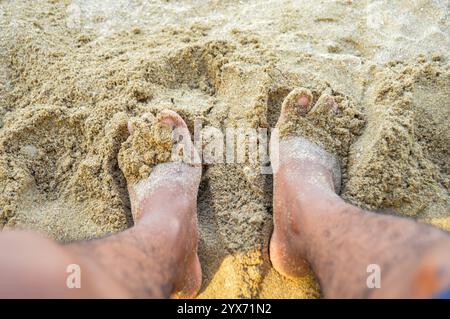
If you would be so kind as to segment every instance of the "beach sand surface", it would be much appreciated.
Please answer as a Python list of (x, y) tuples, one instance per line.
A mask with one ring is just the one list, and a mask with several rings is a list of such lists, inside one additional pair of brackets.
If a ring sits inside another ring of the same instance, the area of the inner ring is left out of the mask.
[[(361, 119), (359, 130), (342, 127), (333, 145), (345, 147), (340, 159), (344, 169), (341, 195), (351, 203), (380, 213), (406, 216), (450, 231), (449, 183), (450, 179), (450, 104), (448, 50), (450, 46), (448, 2), (443, 0), (315, 1), (177, 1), (1, 0), (0, 5), (0, 227), (33, 229), (64, 243), (99, 237), (122, 231), (133, 224), (125, 178), (118, 162), (118, 155), (128, 143), (127, 120), (168, 108), (179, 112), (193, 133), (195, 123), (201, 123), (206, 136), (209, 128), (273, 128), (277, 120), (282, 101), (293, 88), (302, 87), (310, 89), (315, 100), (325, 91), (342, 98)], [(272, 176), (260, 174), (260, 166), (248, 163), (213, 163), (204, 165), (198, 200), (199, 252), (203, 273), (202, 298), (317, 298), (321, 296), (320, 287), (313, 273), (296, 280), (285, 279), (272, 269), (268, 257), (268, 245), (272, 227)], [(316, 129), (326, 129), (327, 122), (323, 121)]]

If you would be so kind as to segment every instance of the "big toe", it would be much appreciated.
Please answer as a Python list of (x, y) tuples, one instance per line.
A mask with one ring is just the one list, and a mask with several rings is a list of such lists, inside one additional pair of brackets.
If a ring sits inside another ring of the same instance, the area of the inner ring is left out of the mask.
[(172, 136), (173, 140), (176, 144), (173, 150), (172, 159), (178, 161), (176, 160), (180, 160), (188, 164), (197, 166), (202, 163), (200, 163), (200, 158), (196, 149), (191, 139), (191, 135), (189, 131), (186, 123), (180, 115), (174, 111), (166, 109), (159, 113), (156, 120), (160, 123), (164, 125), (168, 125), (172, 127)]
[(187, 125), (183, 119), (179, 114), (174, 111), (166, 109), (164, 109), (158, 114), (157, 119), (158, 122), (171, 126), (173, 127), (171, 128), (183, 128), (187, 129)]
[(305, 88), (296, 88), (290, 92), (284, 100), (282, 104), (281, 112), (280, 116), (279, 123), (283, 121), (288, 121), (291, 117), (296, 116), (304, 116), (310, 111), (313, 98), (311, 91)]

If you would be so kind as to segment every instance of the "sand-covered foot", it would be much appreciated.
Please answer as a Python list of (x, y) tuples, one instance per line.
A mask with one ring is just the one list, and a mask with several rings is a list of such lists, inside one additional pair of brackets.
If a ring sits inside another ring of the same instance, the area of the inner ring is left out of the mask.
[(307, 273), (308, 268), (303, 249), (302, 226), (299, 220), (299, 202), (307, 199), (311, 190), (339, 193), (341, 187), (342, 167), (346, 165), (349, 149), (355, 138), (360, 132), (364, 124), (362, 117), (349, 99), (341, 95), (324, 93), (316, 99), (309, 89), (299, 88), (293, 90), (284, 100), (277, 126), (280, 135), (272, 135), (272, 145), (278, 143), (278, 154), (271, 154), (272, 162), (276, 162), (276, 170), (274, 167), (274, 231), (272, 235), (270, 246), (270, 257), (275, 270), (288, 277), (298, 277)]
[(362, 113), (358, 111), (352, 100), (348, 97), (330, 90), (319, 95), (314, 96), (309, 89), (301, 88), (297, 88), (290, 92), (283, 102), (279, 120), (276, 125), (279, 131), (280, 140), (282, 141), (290, 137), (301, 137), (319, 146), (329, 153), (335, 155), (338, 159), (344, 176), (345, 175), (348, 158), (349, 150), (358, 135), (360, 135), (365, 124)]
[[(198, 292), (201, 285), (201, 269), (197, 253), (198, 232), (197, 227), (197, 194), (201, 176), (201, 166), (198, 161), (198, 156), (191, 141), (190, 134), (184, 121), (177, 113), (169, 110), (164, 110), (155, 117), (150, 114), (146, 114), (140, 118), (130, 120), (128, 124), (130, 135), (127, 141), (123, 144), (119, 154), (119, 165), (127, 180), (131, 203), (133, 217), (135, 224), (145, 225), (156, 221), (161, 223), (160, 229), (173, 226), (163, 222), (169, 215), (177, 220), (182, 229), (179, 236), (176, 240), (180, 243), (180, 252), (172, 251), (162, 252), (173, 255), (180, 255), (177, 259), (177, 272), (172, 297), (194, 297)], [(155, 217), (155, 213), (165, 215), (160, 217)]]

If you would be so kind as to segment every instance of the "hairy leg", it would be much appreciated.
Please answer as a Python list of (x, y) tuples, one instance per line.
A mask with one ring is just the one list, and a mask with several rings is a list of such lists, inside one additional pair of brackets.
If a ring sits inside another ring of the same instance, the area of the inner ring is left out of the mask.
[[(160, 164), (155, 166), (149, 178), (129, 186), (133, 215), (136, 224), (126, 231), (103, 238), (89, 241), (75, 243), (63, 246), (33, 233), (4, 231), (0, 236), (0, 297), (35, 297), (42, 298), (51, 297), (70, 298), (74, 297), (95, 298), (122, 297), (137, 297), (162, 298), (172, 296), (191, 297), (198, 292), (201, 282), (201, 270), (197, 254), (197, 222), (196, 207), (197, 193), (201, 175), (201, 167), (178, 162)], [(81, 272), (81, 288), (69, 289), (66, 284), (68, 265), (78, 265)], [(163, 111), (162, 121), (177, 128), (187, 128), (184, 122), (175, 112)], [(191, 143), (189, 139), (185, 139), (183, 143)]]
[[(348, 204), (337, 195), (340, 179), (338, 162), (335, 157), (316, 144), (297, 135), (281, 140), (280, 145), (280, 165), (274, 176), (274, 230), (270, 246), (270, 254), (273, 266), (281, 273), (290, 277), (297, 277), (303, 275), (309, 264), (318, 277), (325, 297), (351, 297), (355, 298), (378, 297), (430, 297), (450, 286), (450, 236), (446, 233), (428, 225), (420, 224), (408, 219), (368, 212)], [(381, 272), (381, 288), (372, 289), (367, 286), (368, 265), (378, 265)], [(310, 101), (299, 99), (298, 107), (305, 107)], [(280, 121), (289, 121), (287, 114), (282, 114)], [(307, 112), (298, 112), (303, 116), (307, 116)]]
[[(3, 231), (0, 235), (0, 298), (67, 298), (126, 297), (130, 294), (121, 287), (94, 262), (88, 266), (81, 269), (82, 286), (78, 289), (69, 289), (66, 283), (69, 275), (69, 265), (80, 263), (79, 257), (71, 252), (63, 246), (38, 234), (24, 231)], [(98, 282), (103, 283), (98, 286)]]

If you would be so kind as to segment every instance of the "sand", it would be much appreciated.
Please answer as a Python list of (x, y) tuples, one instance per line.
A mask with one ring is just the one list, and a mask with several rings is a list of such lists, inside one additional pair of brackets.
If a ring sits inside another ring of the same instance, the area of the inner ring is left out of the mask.
[(155, 165), (171, 161), (171, 153), (174, 143), (172, 136), (172, 129), (170, 126), (161, 124), (157, 122), (155, 117), (149, 120), (145, 120), (146, 113), (143, 117), (129, 119), (133, 134), (128, 137), (119, 150), (118, 159), (119, 167), (125, 177), (128, 184), (134, 184), (149, 177)]
[[(213, 127), (274, 127), (284, 98), (295, 87), (306, 87), (317, 99), (322, 92), (339, 96), (339, 108), (349, 110), (338, 125), (318, 119), (310, 129), (311, 136), (334, 149), (345, 169), (341, 195), (356, 205), (385, 213), (407, 216), (450, 230), (449, 175), (450, 130), (448, 124), (450, 107), (448, 48), (450, 44), (448, 15), (449, 9), (446, 1), (213, 1), (87, 1), (4, 1), (0, 2), (0, 226), (34, 229), (62, 242), (94, 238), (121, 231), (132, 225), (126, 180), (119, 166), (119, 153), (133, 155), (133, 141), (128, 140), (127, 120), (168, 108), (180, 113), (192, 131), (196, 120)], [(255, 166), (244, 164), (204, 164), (198, 202), (200, 236), (199, 251), (203, 273), (202, 297), (259, 298), (320, 298), (320, 288), (313, 274), (297, 280), (284, 279), (270, 267), (267, 249), (272, 226), (271, 175), (259, 175)], [(131, 177), (151, 172), (140, 164), (129, 166)], [(339, 139), (321, 140), (321, 129), (330, 134), (340, 131)], [(143, 160), (153, 164), (158, 151)], [(357, 120), (356, 126), (350, 126), (352, 118)]]

